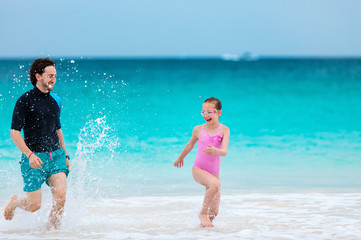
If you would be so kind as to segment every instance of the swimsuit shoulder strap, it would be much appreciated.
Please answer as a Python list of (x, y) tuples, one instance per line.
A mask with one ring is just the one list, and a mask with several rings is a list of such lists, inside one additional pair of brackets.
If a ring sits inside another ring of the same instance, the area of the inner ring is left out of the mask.
[(219, 131), (218, 133), (221, 137), (222, 135), (222, 125), (220, 124)]

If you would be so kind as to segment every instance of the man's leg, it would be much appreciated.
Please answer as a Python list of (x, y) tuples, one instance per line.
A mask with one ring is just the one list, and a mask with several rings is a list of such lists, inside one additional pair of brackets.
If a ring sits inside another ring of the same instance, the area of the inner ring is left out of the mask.
[(34, 212), (40, 209), (41, 205), (41, 189), (31, 192), (27, 192), (27, 197), (25, 198), (18, 198), (18, 196), (17, 195), (13, 195), (10, 201), (6, 207), (4, 211), (4, 216), (6, 220), (12, 220), (16, 208), (19, 207), (25, 210), (30, 212)]
[(47, 227), (48, 229), (59, 228), (61, 221), (61, 220), (63, 213), (66, 200), (66, 192), (67, 186), (66, 175), (64, 172), (60, 172), (51, 176), (48, 178), (48, 182), (52, 192), (53, 198), (53, 206), (49, 217), (49, 221)]

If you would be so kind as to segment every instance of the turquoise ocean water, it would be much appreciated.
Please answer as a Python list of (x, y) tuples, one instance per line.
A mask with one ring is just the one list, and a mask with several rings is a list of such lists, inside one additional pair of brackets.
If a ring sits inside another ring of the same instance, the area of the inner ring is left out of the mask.
[[(220, 121), (230, 128), (231, 134), (228, 155), (221, 160), (221, 171), (222, 193), (226, 196), (238, 196), (244, 194), (298, 194), (312, 193), (333, 194), (348, 194), (361, 193), (361, 59), (285, 59), (261, 59), (257, 61), (224, 61), (220, 59), (56, 59), (58, 78), (53, 92), (62, 98), (63, 104), (61, 120), (67, 148), (72, 158), (68, 196), (73, 202), (86, 200), (105, 201), (116, 199), (167, 197), (168, 201), (177, 196), (189, 197), (194, 195), (202, 197), (203, 189), (192, 179), (191, 170), (196, 152), (192, 151), (186, 159), (184, 169), (173, 168), (174, 162), (191, 136), (193, 126), (205, 123), (200, 113), (204, 99), (213, 96), (219, 98), (224, 106)], [(22, 187), (19, 165), (20, 153), (9, 137), (12, 112), (16, 101), (24, 92), (32, 88), (27, 73), (32, 60), (0, 60), (0, 205), (4, 206), (13, 192), (21, 195)]]

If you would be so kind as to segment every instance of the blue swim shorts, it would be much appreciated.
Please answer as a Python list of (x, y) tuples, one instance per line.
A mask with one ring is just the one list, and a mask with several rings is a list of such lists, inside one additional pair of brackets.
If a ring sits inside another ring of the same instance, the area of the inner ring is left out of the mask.
[(61, 147), (57, 150), (52, 152), (35, 152), (33, 153), (41, 159), (42, 163), (42, 168), (33, 168), (29, 165), (29, 161), (28, 157), (23, 154), (20, 162), (21, 166), (21, 171), (24, 183), (24, 188), (22, 189), (26, 192), (32, 192), (40, 189), (44, 181), (48, 186), (49, 184), (47, 180), (50, 176), (60, 172), (65, 172), (68, 176), (69, 171), (66, 165), (66, 159), (65, 152)]

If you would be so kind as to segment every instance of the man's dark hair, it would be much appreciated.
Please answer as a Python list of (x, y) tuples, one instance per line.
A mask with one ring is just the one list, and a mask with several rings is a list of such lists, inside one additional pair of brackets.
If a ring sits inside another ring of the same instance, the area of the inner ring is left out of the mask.
[(35, 74), (36, 76), (36, 73), (42, 74), (43, 73), (45, 68), (49, 66), (54, 66), (55, 68), (55, 62), (52, 60), (48, 58), (39, 58), (35, 60), (34, 61), (31, 66), (29, 72), (30, 80), (33, 86), (36, 86), (37, 80)]

